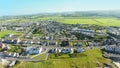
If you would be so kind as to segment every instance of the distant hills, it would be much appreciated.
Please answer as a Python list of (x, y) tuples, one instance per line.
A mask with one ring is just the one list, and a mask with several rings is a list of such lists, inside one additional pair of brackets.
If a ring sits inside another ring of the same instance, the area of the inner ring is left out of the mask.
[(4, 16), (0, 17), (0, 19), (7, 19), (16, 18), (14, 19), (19, 18), (31, 18), (35, 17), (33, 18), (42, 17), (113, 17), (120, 18), (120, 10), (113, 10), (109, 11), (82, 11), (68, 12), (54, 13), (41, 13), (28, 15), (24, 15), (12, 16)]

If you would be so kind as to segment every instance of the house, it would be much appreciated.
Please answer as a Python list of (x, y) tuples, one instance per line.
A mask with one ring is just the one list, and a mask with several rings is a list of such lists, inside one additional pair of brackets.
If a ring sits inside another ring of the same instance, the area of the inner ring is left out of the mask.
[(79, 47), (80, 48), (76, 48), (76, 52), (79, 53), (84, 51), (84, 49)]
[(18, 39), (13, 41), (15, 45), (16, 44), (17, 44), (21, 42), (21, 41), (22, 40)]
[(106, 45), (105, 50), (105, 51), (109, 52), (116, 53), (120, 54), (120, 46), (112, 45)]
[(120, 46), (115, 48), (115, 52), (120, 54)]
[(35, 42), (31, 41), (27, 41), (27, 44), (33, 44)]
[(1, 51), (0, 54), (0, 59), (4, 58), (5, 56)]
[(62, 47), (69, 46), (69, 41), (67, 40), (63, 41), (62, 41), (61, 45)]
[(7, 38), (10, 38), (14, 35), (12, 34), (8, 34), (3, 37)]
[(4, 31), (8, 28), (5, 27), (0, 27), (0, 31)]
[(106, 45), (105, 48), (105, 50), (110, 52), (114, 52), (115, 45), (111, 45), (111, 46)]
[(14, 44), (14, 40), (5, 40), (2, 42), (9, 44)]
[(41, 47), (31, 47), (27, 48), (27, 53), (30, 54), (40, 54), (42, 52), (43, 48)]
[(50, 48), (49, 53), (60, 53), (61, 51), (61, 49), (55, 48), (51, 49)]
[(88, 42), (88, 46), (94, 46), (94, 43), (92, 42)]
[(49, 42), (49, 45), (58, 45), (58, 42)]
[(94, 37), (95, 33), (94, 35), (95, 31), (96, 30), (85, 29), (81, 29), (75, 28), (73, 29), (69, 32), (74, 33), (75, 32), (84, 34), (89, 36)]
[(71, 53), (71, 49), (69, 49), (65, 48), (61, 50), (61, 53), (66, 54)]
[(10, 61), (12, 62), (8, 65), (10, 66), (14, 66), (16, 63), (16, 61)]
[(6, 45), (1, 43), (0, 45), (0, 49), (1, 47), (2, 49), (6, 47)]
[(11, 47), (5, 44), (2, 44), (1, 42), (0, 47), (0, 49), (1, 47), (3, 51), (6, 51), (11, 49)]
[(49, 52), (50, 53), (64, 53), (62, 54), (74, 53), (74, 49), (72, 48), (52, 48), (54, 49), (50, 49)]
[(74, 43), (74, 46), (82, 46), (82, 42), (78, 42), (80, 43)]
[(74, 49), (72, 48), (70, 48), (70, 53), (74, 53)]

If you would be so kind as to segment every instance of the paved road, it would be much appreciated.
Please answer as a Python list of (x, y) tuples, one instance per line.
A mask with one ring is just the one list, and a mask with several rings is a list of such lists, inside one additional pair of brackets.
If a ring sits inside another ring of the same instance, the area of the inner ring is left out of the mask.
[(7, 57), (4, 59), (11, 61), (39, 61), (39, 60), (28, 58), (15, 58), (11, 57)]

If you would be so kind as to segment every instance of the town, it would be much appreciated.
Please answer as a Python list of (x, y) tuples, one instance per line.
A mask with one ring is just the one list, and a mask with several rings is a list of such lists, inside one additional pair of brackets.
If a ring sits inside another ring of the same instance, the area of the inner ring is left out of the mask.
[[(120, 42), (119, 38), (120, 34), (120, 28), (118, 27), (107, 27), (94, 25), (76, 24), (64, 24), (54, 21), (42, 21), (38, 22), (32, 22), (14, 23), (4, 23), (0, 24), (0, 32), (5, 32), (5, 33), (0, 39), (0, 63), (2, 63), (2, 65), (6, 65), (6, 66), (10, 67), (14, 66), (17, 62), (18, 61), (32, 62), (31, 61), (37, 62), (43, 60), (48, 60), (49, 57), (48, 56), (52, 54), (55, 54), (56, 57), (62, 54), (67, 54), (71, 57), (75, 57), (77, 53), (81, 53), (89, 49), (92, 49), (97, 48), (104, 52), (103, 55), (108, 58), (120, 60), (120, 45), (119, 47)], [(38, 58), (34, 58), (37, 56), (41, 57), (44, 56), (45, 56), (45, 58), (40, 60)], [(12, 32), (7, 32), (10, 31)], [(108, 67), (110, 66), (105, 66)], [(113, 55), (114, 53), (114, 57)]]

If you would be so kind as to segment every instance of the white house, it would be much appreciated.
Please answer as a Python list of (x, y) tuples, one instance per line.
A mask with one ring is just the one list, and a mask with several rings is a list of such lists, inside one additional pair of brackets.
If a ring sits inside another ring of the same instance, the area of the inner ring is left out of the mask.
[(31, 47), (27, 49), (27, 53), (30, 54), (40, 54), (42, 52), (43, 48), (42, 47), (38, 48), (34, 47)]

